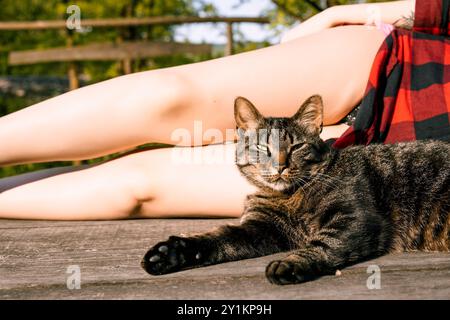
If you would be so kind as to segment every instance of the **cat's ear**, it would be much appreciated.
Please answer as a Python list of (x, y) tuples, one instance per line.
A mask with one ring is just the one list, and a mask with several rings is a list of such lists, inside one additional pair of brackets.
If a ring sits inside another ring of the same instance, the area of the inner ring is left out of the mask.
[(234, 108), (234, 112), (236, 124), (238, 128), (245, 130), (257, 129), (261, 126), (264, 121), (264, 118), (250, 101), (243, 97), (239, 97), (235, 99)]
[(323, 103), (322, 99), (320, 95), (313, 95), (304, 102), (297, 112), (292, 118), (298, 125), (302, 127), (307, 129), (308, 133), (318, 135), (322, 132), (323, 116)]

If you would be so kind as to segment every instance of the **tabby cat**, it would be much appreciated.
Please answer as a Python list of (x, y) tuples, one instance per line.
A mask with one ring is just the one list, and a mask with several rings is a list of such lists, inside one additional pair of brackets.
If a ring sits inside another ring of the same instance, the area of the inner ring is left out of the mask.
[[(334, 274), (336, 270), (355, 263), (389, 253), (414, 250), (437, 251), (450, 251), (450, 143), (431, 141), (400, 143), (391, 145), (375, 144), (367, 146), (355, 146), (340, 150), (333, 149), (320, 138), (323, 108), (321, 97), (316, 95), (309, 98), (292, 118), (264, 118), (246, 98), (237, 98), (235, 102), (235, 117), (241, 136), (237, 154), (237, 162), (240, 172), (260, 190), (247, 198), (240, 225), (228, 225), (207, 233), (188, 237), (173, 236), (150, 249), (142, 261), (143, 268), (149, 273), (155, 275), (165, 274), (191, 268), (290, 251), (286, 258), (271, 262), (266, 269), (266, 275), (270, 282), (277, 284), (288, 284), (304, 282), (323, 275)], [(257, 131), (267, 132), (254, 139), (248, 133)]]

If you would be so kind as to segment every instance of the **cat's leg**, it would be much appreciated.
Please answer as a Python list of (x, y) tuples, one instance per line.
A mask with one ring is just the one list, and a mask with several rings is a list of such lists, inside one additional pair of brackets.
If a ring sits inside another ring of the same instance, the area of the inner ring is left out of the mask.
[(142, 261), (143, 268), (150, 274), (157, 275), (170, 273), (192, 268), (262, 256), (289, 250), (289, 242), (285, 234), (281, 232), (273, 222), (267, 219), (263, 215), (254, 214), (252, 219), (248, 219), (240, 225), (229, 225), (221, 227), (214, 231), (207, 233), (189, 237), (180, 237), (172, 236), (168, 240), (158, 243), (147, 252)]
[(270, 282), (279, 285), (299, 283), (309, 281), (321, 276), (326, 275), (334, 274), (337, 270), (350, 264), (365, 260), (383, 254), (383, 248), (388, 241), (387, 236), (382, 227), (383, 223), (379, 219), (376, 214), (369, 212), (360, 212), (355, 214), (347, 215), (336, 212), (332, 221), (321, 229), (317, 234), (313, 235), (304, 248), (292, 252), (284, 259), (273, 261), (266, 267), (266, 276)]
[(338, 266), (338, 263), (331, 263), (327, 259), (328, 254), (321, 246), (310, 246), (293, 252), (284, 259), (272, 261), (266, 268), (266, 276), (271, 283), (280, 285), (300, 283), (312, 280), (320, 276), (333, 274)]

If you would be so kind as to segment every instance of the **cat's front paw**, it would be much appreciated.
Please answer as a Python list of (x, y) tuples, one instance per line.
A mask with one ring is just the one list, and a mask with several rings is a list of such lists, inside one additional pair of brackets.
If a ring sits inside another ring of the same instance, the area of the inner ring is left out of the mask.
[(266, 276), (269, 281), (274, 284), (280, 285), (295, 284), (304, 282), (312, 280), (314, 277), (310, 275), (304, 273), (304, 269), (301, 264), (295, 261), (288, 259), (280, 260), (273, 261), (267, 266), (266, 271)]
[(172, 236), (166, 241), (160, 242), (150, 249), (145, 255), (141, 263), (141, 265), (147, 273), (154, 275), (160, 275), (175, 272), (182, 270), (191, 268), (202, 264), (203, 258), (200, 246), (194, 239)]

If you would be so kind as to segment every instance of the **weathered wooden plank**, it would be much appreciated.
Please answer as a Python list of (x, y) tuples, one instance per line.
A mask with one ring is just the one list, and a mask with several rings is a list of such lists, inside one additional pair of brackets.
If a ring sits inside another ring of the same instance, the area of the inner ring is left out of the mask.
[(227, 23), (227, 29), (226, 33), (227, 37), (227, 41), (225, 49), (225, 55), (228, 56), (233, 54), (234, 44), (233, 28), (233, 24), (231, 23)]
[[(175, 16), (161, 16), (157, 17), (133, 18), (92, 19), (82, 19), (81, 22), (83, 28), (90, 27), (122, 27), (129, 26), (174, 24), (195, 23), (218, 23), (222, 22), (233, 23), (239, 23), (243, 22), (250, 23), (256, 23), (263, 24), (270, 23), (270, 19), (267, 17), (200, 17)], [(57, 29), (66, 28), (67, 24), (66, 20), (48, 20), (46, 21), (8, 21), (0, 22), (0, 30), (30, 30)]]
[(140, 41), (136, 42), (125, 42), (116, 44), (112, 43), (90, 44), (89, 45), (38, 50), (13, 51), (9, 53), (8, 62), (11, 65), (21, 65), (38, 63), (53, 62), (82, 61), (88, 60), (109, 61), (143, 58), (149, 58), (180, 53), (199, 54), (209, 54), (212, 50), (212, 46), (207, 44), (197, 44), (166, 42), (155, 42)]
[[(139, 263), (147, 248), (170, 235), (190, 232), (205, 231), (215, 226), (227, 223), (237, 223), (237, 220), (170, 219), (164, 220), (91, 221), (76, 222), (60, 221), (24, 221), (0, 220), (0, 299), (18, 298), (23, 299), (165, 299), (360, 299), (425, 299), (429, 298), (450, 299), (450, 253), (411, 253), (386, 256), (344, 269), (340, 277), (330, 276), (305, 284), (282, 287), (269, 284), (264, 277), (264, 270), (268, 262), (285, 254), (224, 264), (158, 277), (149, 276), (140, 267)], [(66, 270), (69, 265), (79, 265), (81, 270), (81, 290), (69, 290), (66, 285)], [(367, 265), (375, 264), (381, 267), (381, 290), (369, 290), (366, 285), (367, 277)]]

